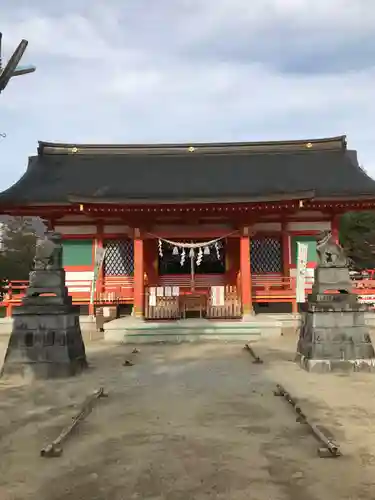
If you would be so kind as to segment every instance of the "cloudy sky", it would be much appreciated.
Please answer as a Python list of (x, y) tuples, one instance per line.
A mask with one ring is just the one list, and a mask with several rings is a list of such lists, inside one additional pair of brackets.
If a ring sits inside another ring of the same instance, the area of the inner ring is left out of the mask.
[(29, 46), (22, 62), (37, 65), (37, 73), (13, 79), (0, 98), (0, 132), (6, 132), (6, 139), (0, 139), (0, 189), (5, 189), (19, 178), (25, 170), (28, 156), (35, 153), (38, 140), (69, 142), (160, 142), (239, 141), (310, 138), (347, 134), (350, 147), (358, 149), (360, 161), (368, 172), (375, 177), (375, 0), (34, 0), (1, 0), (0, 29), (4, 35), (5, 60), (23, 37), (29, 40)]

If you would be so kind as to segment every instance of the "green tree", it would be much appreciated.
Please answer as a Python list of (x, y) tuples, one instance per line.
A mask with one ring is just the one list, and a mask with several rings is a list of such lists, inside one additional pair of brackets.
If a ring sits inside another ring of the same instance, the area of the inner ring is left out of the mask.
[(30, 270), (32, 269), (33, 260), (35, 253), (36, 235), (33, 226), (33, 221), (31, 218), (15, 217), (6, 221), (3, 227), (2, 242), (2, 250), (0, 256), (0, 278), (2, 281), (6, 279), (13, 280), (28, 280)]
[(371, 211), (365, 212), (350, 212), (342, 216), (340, 222), (340, 240), (348, 256), (351, 260), (354, 268), (361, 269), (371, 269), (375, 268), (375, 212)]

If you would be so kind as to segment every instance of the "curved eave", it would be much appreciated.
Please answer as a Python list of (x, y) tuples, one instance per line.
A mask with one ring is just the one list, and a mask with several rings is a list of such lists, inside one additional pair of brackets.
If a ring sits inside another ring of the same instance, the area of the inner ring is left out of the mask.
[(57, 155), (82, 154), (86, 155), (127, 154), (140, 154), (144, 155), (157, 154), (178, 154), (227, 153), (252, 153), (304, 151), (329, 150), (346, 150), (346, 135), (327, 138), (295, 140), (254, 142), (241, 142), (201, 143), (159, 144), (88, 144), (66, 143), (56, 143), (39, 141), (38, 152), (39, 155)]
[(235, 203), (226, 201), (198, 202), (177, 202), (172, 204), (168, 201), (162, 202), (153, 202), (132, 204), (126, 203), (90, 203), (88, 199), (86, 202), (66, 204), (45, 204), (10, 206), (4, 207), (0, 205), (0, 214), (19, 215), (49, 215), (68, 213), (76, 214), (89, 212), (99, 214), (113, 215), (124, 212), (129, 213), (168, 212), (181, 212), (185, 213), (198, 212), (214, 212), (222, 215), (246, 211), (253, 212), (261, 211), (265, 213), (269, 210), (273, 212), (280, 210), (292, 211), (297, 210), (302, 211), (318, 210), (328, 214), (341, 213), (348, 211), (375, 210), (375, 197), (371, 198), (357, 199), (289, 199), (283, 200), (279, 198), (249, 202), (239, 201)]
[(272, 193), (266, 196), (238, 197), (228, 197), (224, 195), (219, 195), (213, 198), (202, 197), (202, 198), (189, 198), (185, 200), (180, 198), (172, 199), (168, 196), (155, 199), (148, 198), (146, 199), (138, 198), (123, 200), (125, 199), (100, 199), (92, 197), (79, 197), (71, 196), (68, 198), (71, 203), (83, 203), (95, 205), (119, 205), (123, 204), (130, 205), (164, 205), (206, 204), (231, 203), (235, 204), (244, 203), (265, 203), (275, 201), (285, 201), (306, 200), (314, 198), (314, 191), (305, 191), (303, 192), (290, 194)]

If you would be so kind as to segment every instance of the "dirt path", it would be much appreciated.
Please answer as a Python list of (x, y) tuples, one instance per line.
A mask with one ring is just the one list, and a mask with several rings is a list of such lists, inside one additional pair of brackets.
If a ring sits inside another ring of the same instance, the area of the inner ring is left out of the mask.
[[(214, 498), (220, 500), (316, 500), (375, 499), (375, 493), (375, 393), (375, 375), (355, 375), (350, 378), (334, 375), (318, 376), (305, 373), (292, 363), (294, 340), (282, 339), (256, 344), (255, 348), (266, 363), (255, 366), (241, 345), (212, 344), (143, 346), (132, 367), (122, 367), (122, 361), (129, 355), (130, 347), (109, 347), (99, 343), (89, 346), (88, 353), (94, 367), (85, 375), (69, 380), (35, 384), (31, 387), (0, 384), (0, 500), (108, 500), (142, 499), (195, 500)], [(302, 403), (308, 412), (331, 430), (342, 444), (344, 455), (339, 460), (317, 458), (317, 443), (304, 427), (297, 423), (290, 407), (271, 393), (277, 381), (302, 398)], [(109, 398), (100, 401), (80, 430), (64, 448), (63, 457), (56, 459), (39, 458), (40, 448), (59, 433), (84, 397), (101, 384), (109, 391)]]

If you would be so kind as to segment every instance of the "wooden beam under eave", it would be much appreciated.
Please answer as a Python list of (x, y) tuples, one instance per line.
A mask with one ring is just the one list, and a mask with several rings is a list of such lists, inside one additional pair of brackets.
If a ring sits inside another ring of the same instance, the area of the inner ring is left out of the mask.
[(86, 210), (92, 213), (119, 214), (136, 214), (140, 213), (151, 214), (184, 214), (188, 213), (211, 214), (231, 214), (245, 212), (254, 212), (267, 213), (267, 211), (279, 211), (283, 209), (292, 209), (298, 206), (298, 200), (290, 200), (254, 202), (221, 202), (218, 200), (217, 202), (181, 203), (178, 202), (166, 204), (140, 204), (136, 205), (97, 204), (82, 203)]
[(165, 225), (161, 226), (154, 226), (145, 236), (150, 238), (157, 237), (169, 239), (177, 239), (181, 238), (186, 239), (212, 239), (226, 236), (237, 233), (237, 229), (230, 227), (217, 227), (213, 226), (209, 227), (199, 226), (191, 226), (187, 225), (185, 226), (177, 225), (179, 226), (171, 225)]
[(369, 199), (347, 200), (349, 201), (341, 200), (314, 200), (307, 202), (307, 209), (320, 210), (329, 213), (335, 212), (336, 213), (344, 213), (350, 211), (358, 211), (375, 210), (375, 198), (373, 199)]
[(52, 216), (53, 218), (57, 218), (64, 213), (61, 209), (61, 207), (57, 208), (35, 207), (10, 207), (6, 208), (0, 209), (0, 214), (6, 214), (12, 216), (38, 217), (44, 218), (48, 218)]

